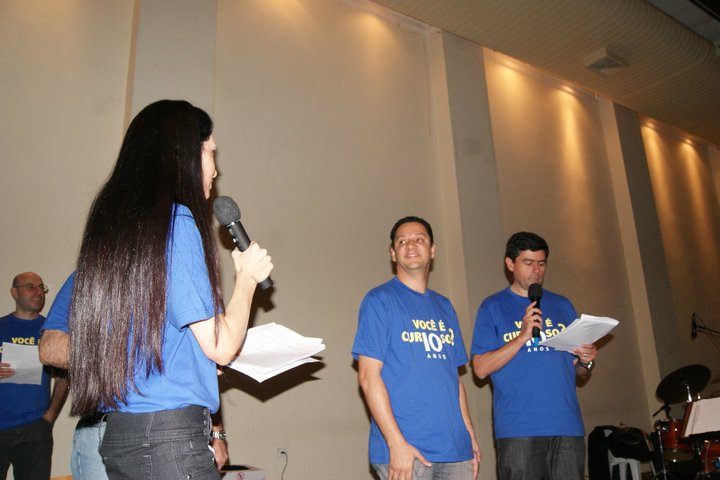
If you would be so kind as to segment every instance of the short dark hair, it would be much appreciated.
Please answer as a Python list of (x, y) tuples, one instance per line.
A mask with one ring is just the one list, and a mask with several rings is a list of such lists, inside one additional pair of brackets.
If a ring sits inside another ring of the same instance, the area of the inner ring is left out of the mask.
[(544, 239), (538, 235), (530, 232), (517, 232), (511, 236), (507, 242), (506, 247), (505, 257), (510, 258), (513, 263), (519, 255), (521, 251), (529, 250), (532, 251), (544, 251), (547, 259), (549, 255), (549, 249), (548, 245)]
[(398, 220), (394, 225), (391, 230), (390, 234), (391, 246), (393, 246), (396, 235), (397, 229), (402, 225), (406, 223), (418, 223), (422, 224), (425, 228), (430, 239), (430, 245), (434, 244), (434, 240), (432, 228), (428, 222), (422, 218), (415, 216), (407, 216)]

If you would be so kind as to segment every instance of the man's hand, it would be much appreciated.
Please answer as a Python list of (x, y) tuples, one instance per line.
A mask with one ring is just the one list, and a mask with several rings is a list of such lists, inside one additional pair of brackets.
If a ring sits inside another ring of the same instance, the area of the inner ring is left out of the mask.
[[(219, 471), (224, 467), (228, 460), (229, 456), (227, 444), (224, 438), (212, 438), (209, 443), (214, 453), (214, 459), (217, 470)], [(224, 427), (222, 421), (222, 414), (220, 409), (216, 413), (211, 414), (212, 424), (212, 429), (213, 433), (218, 432), (223, 432), (220, 434), (224, 437)], [(218, 375), (222, 375), (222, 367), (217, 366)]]
[(537, 327), (542, 330), (542, 311), (536, 306), (537, 302), (532, 302), (526, 309), (525, 314), (522, 320), (522, 328), (519, 337), (524, 344), (532, 338), (532, 331), (533, 327)]
[(6, 363), (0, 362), (0, 379), (8, 378), (14, 375), (15, 374), (15, 370), (13, 369), (9, 363)]
[[(577, 358), (574, 362), (575, 373), (577, 378), (584, 378), (589, 376), (592, 365), (587, 365), (594, 361), (597, 353), (597, 348), (592, 344), (583, 344), (572, 352)], [(578, 362), (589, 366), (585, 367)]]
[(578, 357), (578, 361), (579, 360), (586, 364), (594, 360), (597, 354), (597, 349), (595, 345), (591, 344), (583, 344), (578, 348), (573, 351), (573, 354)]
[(478, 378), (485, 379), (491, 374), (497, 371), (503, 367), (514, 358), (521, 348), (531, 340), (533, 327), (542, 328), (542, 311), (536, 307), (537, 302), (531, 302), (526, 309), (524, 315), (521, 320), (522, 323), (520, 333), (510, 341), (498, 348), (472, 357), (472, 365), (473, 371)]
[(217, 470), (220, 471), (227, 461), (229, 457), (227, 446), (226, 442), (221, 439), (212, 439), (210, 444), (214, 451), (214, 459), (216, 466)]
[(473, 479), (476, 479), (479, 471), (479, 467), (482, 454), (478, 444), (475, 438), (471, 437), (472, 441), (473, 459), (472, 458), (473, 474)]
[(413, 480), (413, 467), (415, 459), (419, 461), (424, 465), (428, 467), (432, 466), (419, 451), (407, 442), (401, 444), (396, 446), (390, 447), (390, 462), (388, 466), (388, 480)]

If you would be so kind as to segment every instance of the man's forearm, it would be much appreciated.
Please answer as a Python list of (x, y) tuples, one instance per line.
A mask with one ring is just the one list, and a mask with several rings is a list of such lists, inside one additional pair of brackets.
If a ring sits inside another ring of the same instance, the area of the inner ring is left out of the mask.
[(377, 380), (370, 383), (364, 390), (364, 392), (368, 407), (380, 430), (389, 446), (404, 442), (406, 441), (394, 417), (385, 385), (381, 383), (383, 380)]
[(68, 393), (68, 381), (63, 371), (63, 376), (56, 376), (49, 406), (44, 416), (45, 419), (51, 423), (54, 423), (58, 416), (66, 400)]
[(461, 380), (459, 382), (459, 401), (461, 414), (466, 427), (471, 438), (471, 443), (473, 454), (473, 479), (476, 479), (479, 469), (479, 463), (482, 455), (476, 438), (467, 401), (466, 391)]
[(467, 400), (466, 392), (464, 386), (460, 380), (459, 382), (459, 402), (461, 414), (466, 427), (470, 435), (474, 439), (475, 437), (474, 426), (473, 426), (468, 405)]
[(63, 331), (57, 330), (45, 330), (39, 342), (39, 354), (41, 363), (63, 369), (67, 369), (69, 365), (69, 335)]
[(507, 364), (515, 356), (525, 343), (519, 336), (497, 349), (482, 354), (473, 356), (472, 361), (473, 371), (480, 379), (484, 379)]
[(365, 364), (361, 364), (359, 374), (359, 383), (363, 391), (368, 408), (385, 439), (389, 446), (391, 445), (405, 441), (394, 416), (386, 387), (378, 371), (374, 369), (364, 368)]

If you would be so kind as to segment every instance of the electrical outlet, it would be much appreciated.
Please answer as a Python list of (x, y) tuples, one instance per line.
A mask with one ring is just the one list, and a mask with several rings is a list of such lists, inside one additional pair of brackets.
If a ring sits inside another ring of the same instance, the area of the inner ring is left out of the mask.
[(288, 455), (288, 451), (287, 447), (278, 447), (276, 450), (276, 457), (280, 458), (285, 457)]

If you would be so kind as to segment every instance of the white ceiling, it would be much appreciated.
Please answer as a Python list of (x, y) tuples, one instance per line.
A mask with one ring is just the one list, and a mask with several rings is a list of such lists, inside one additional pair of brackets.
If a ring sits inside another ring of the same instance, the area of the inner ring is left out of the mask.
[[(720, 143), (720, 21), (694, 4), (702, 0), (517, 0), (372, 0), (378, 4), (530, 64), (553, 75), (601, 95), (649, 117), (674, 126), (716, 145)], [(610, 77), (605, 77), (586, 68), (584, 60), (602, 48), (608, 48), (627, 62), (629, 67)], [(711, 5), (717, 0), (703, 0)]]

